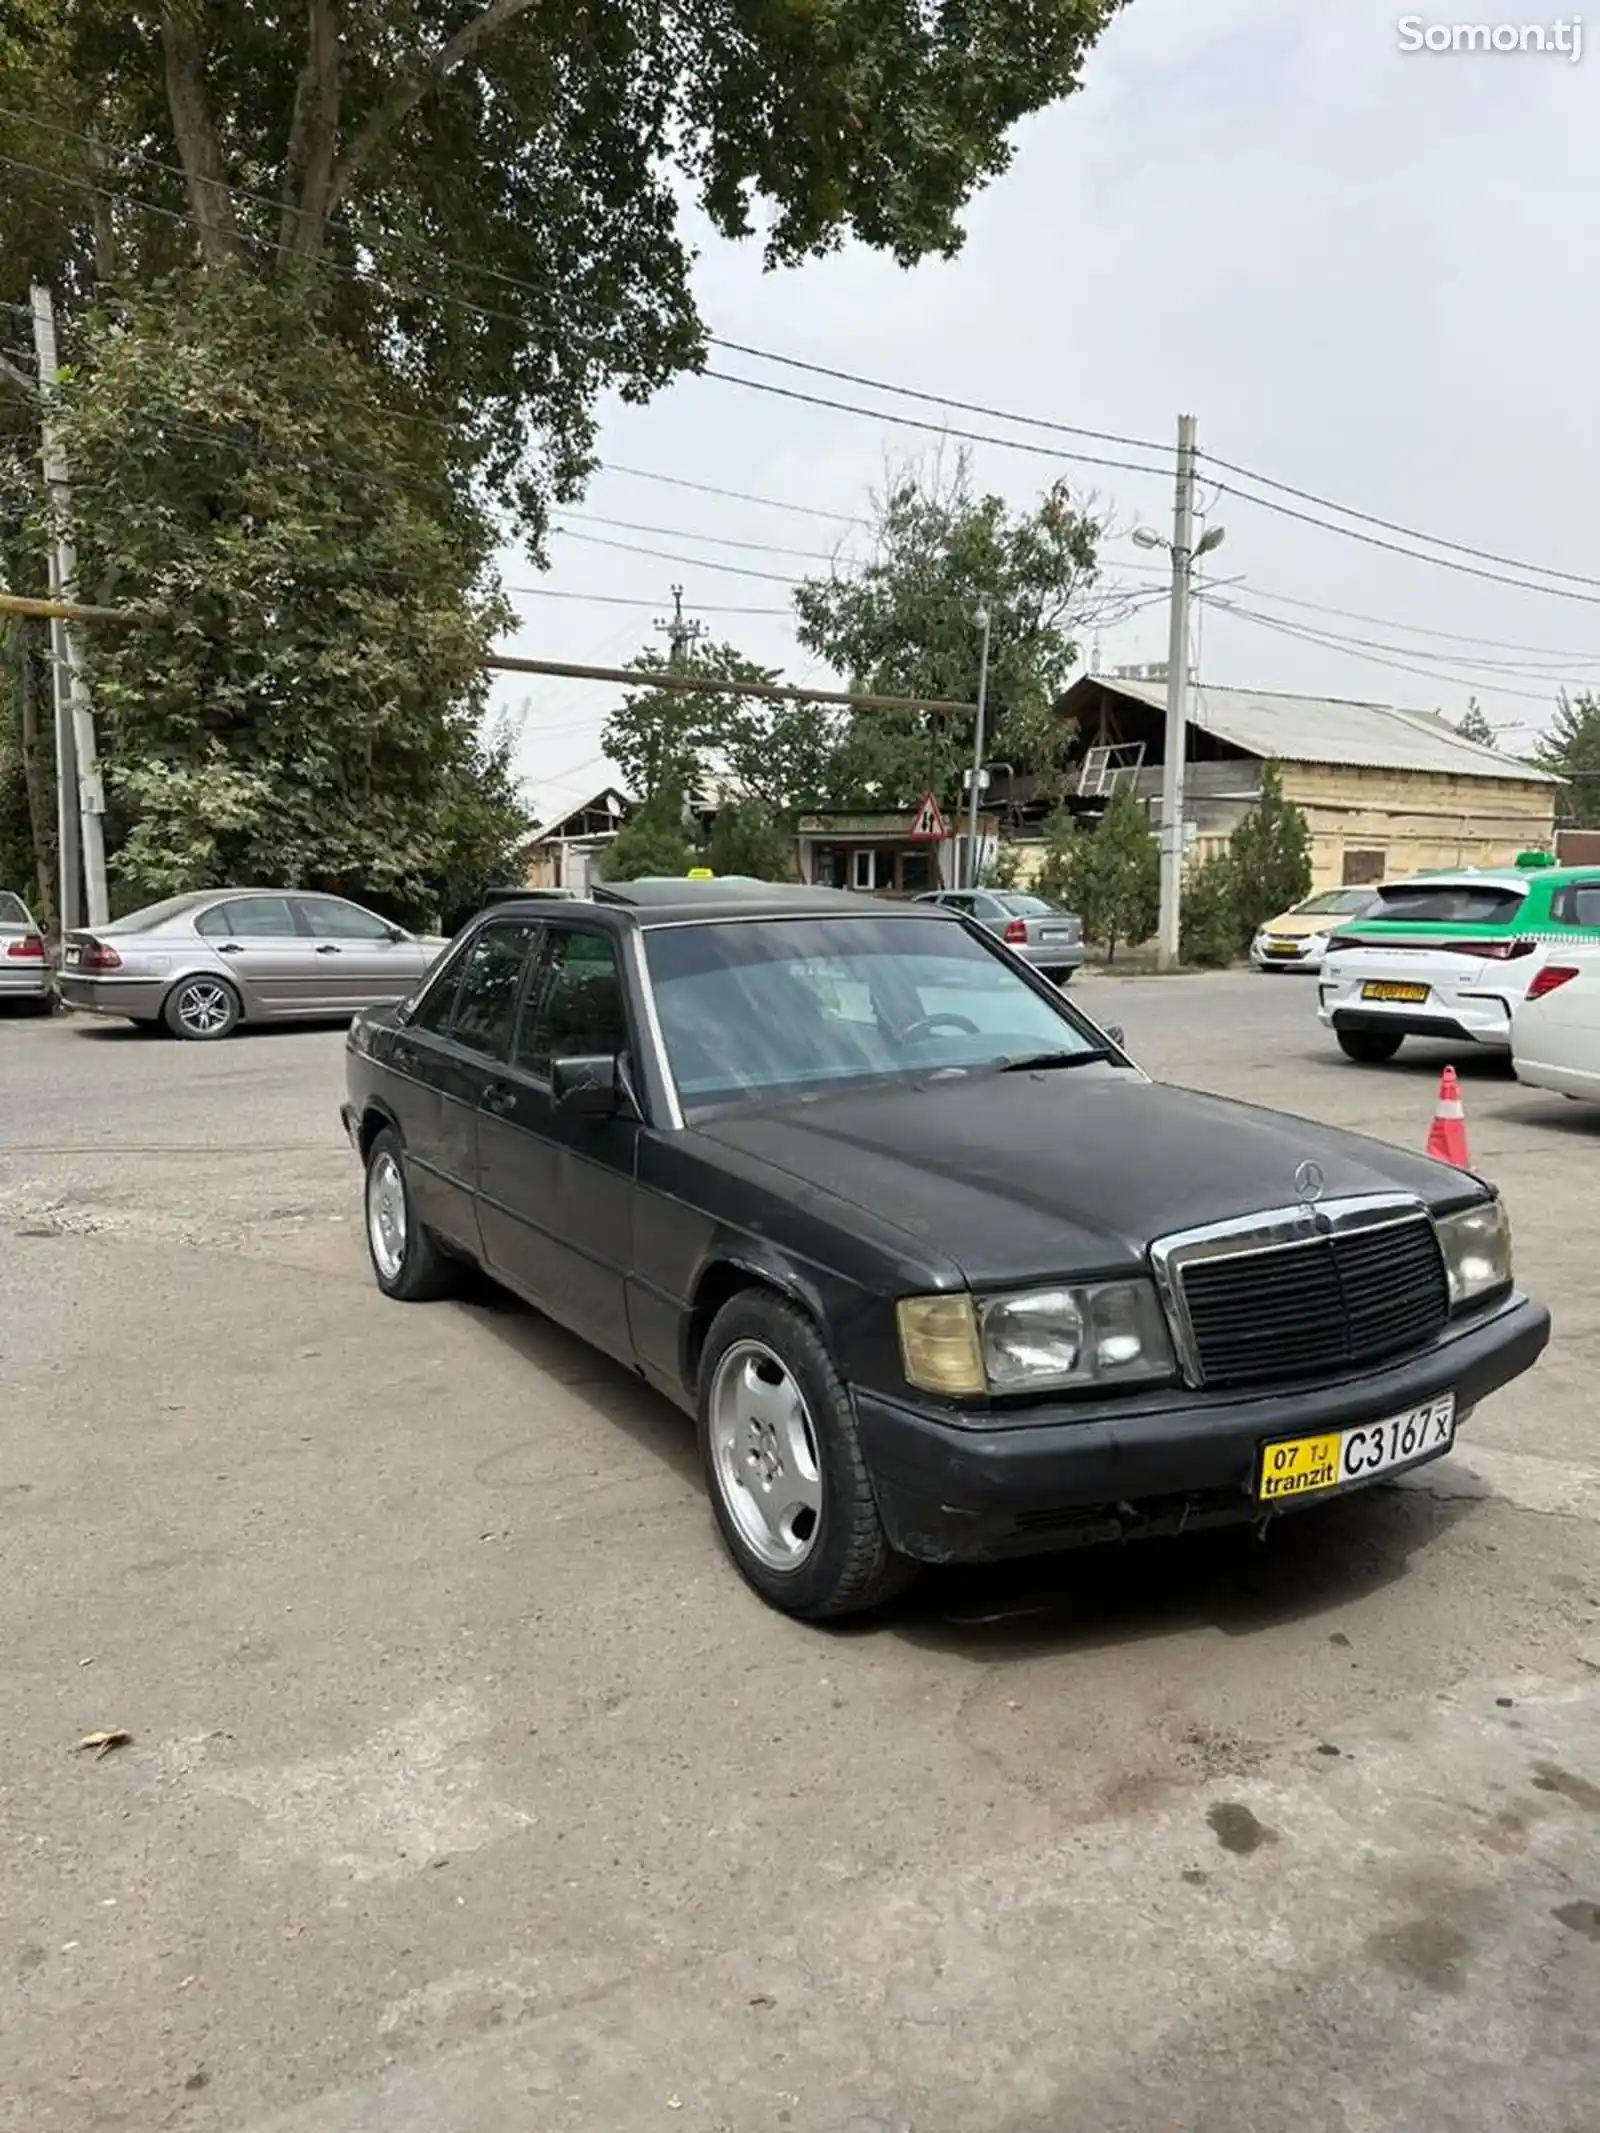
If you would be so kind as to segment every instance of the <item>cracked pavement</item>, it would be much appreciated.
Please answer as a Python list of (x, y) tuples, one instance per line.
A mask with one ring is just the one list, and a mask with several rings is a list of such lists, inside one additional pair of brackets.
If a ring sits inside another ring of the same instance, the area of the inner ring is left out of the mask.
[[(619, 1370), (494, 1292), (411, 1311), (378, 1298), (361, 1252), (355, 1171), (338, 1131), (342, 1036), (284, 1032), (189, 1048), (85, 1024), (0, 1023), (0, 2121), (6, 2133), (182, 2127), (196, 2133), (549, 2133), (640, 2127), (814, 2133), (1591, 2133), (1600, 2086), (1600, 1289), (1593, 1277), (1600, 1113), (1521, 1090), (1491, 1060), (1460, 1060), (1474, 1160), (1507, 1194), (1523, 1284), (1553, 1306), (1556, 1338), (1540, 1369), (1477, 1412), (1450, 1461), (1278, 1529), (927, 1579), (884, 1620), (826, 1634), (780, 1620), (746, 1593), (716, 1551), (686, 1424)], [(1346, 1066), (1319, 1033), (1304, 981), (1091, 979), (1080, 994), (1157, 1074), (1422, 1146), (1443, 1054), (1426, 1047), (1375, 1073)], [(73, 1746), (108, 1726), (134, 1737), (98, 1761)]]

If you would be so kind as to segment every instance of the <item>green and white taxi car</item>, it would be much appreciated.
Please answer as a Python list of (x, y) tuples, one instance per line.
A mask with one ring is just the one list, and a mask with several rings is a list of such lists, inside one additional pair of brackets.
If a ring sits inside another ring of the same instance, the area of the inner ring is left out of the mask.
[(1538, 996), (1541, 972), (1561, 945), (1600, 947), (1600, 868), (1560, 867), (1543, 854), (1527, 853), (1511, 868), (1446, 871), (1386, 885), (1360, 919), (1340, 929), (1328, 945), (1319, 982), (1319, 1016), (1350, 1060), (1378, 1064), (1393, 1058), (1408, 1037), (1464, 1041), (1508, 1051), (1513, 1013), (1525, 999)]

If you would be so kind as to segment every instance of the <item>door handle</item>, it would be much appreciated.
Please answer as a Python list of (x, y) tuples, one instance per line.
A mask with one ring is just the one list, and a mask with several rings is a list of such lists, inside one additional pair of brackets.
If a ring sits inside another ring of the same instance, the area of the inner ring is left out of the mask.
[(330, 943), (322, 943), (317, 946), (315, 950), (318, 955), (337, 955), (342, 952), (337, 945)]
[(217, 950), (218, 954), (229, 955), (236, 955), (244, 952), (238, 943), (229, 942), (220, 945)]
[(484, 1090), (479, 1107), (494, 1116), (501, 1117), (507, 1115), (515, 1108), (517, 1092), (506, 1084), (492, 1084)]

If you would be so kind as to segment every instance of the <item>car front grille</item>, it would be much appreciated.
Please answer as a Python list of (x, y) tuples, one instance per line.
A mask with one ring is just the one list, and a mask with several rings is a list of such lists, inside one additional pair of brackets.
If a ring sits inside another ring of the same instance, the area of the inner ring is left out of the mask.
[(1449, 1309), (1448, 1283), (1432, 1221), (1420, 1211), (1416, 1216), (1256, 1250), (1198, 1260), (1181, 1269), (1182, 1294), (1202, 1379), (1206, 1385), (1237, 1386), (1327, 1375), (1425, 1346), (1446, 1327)]

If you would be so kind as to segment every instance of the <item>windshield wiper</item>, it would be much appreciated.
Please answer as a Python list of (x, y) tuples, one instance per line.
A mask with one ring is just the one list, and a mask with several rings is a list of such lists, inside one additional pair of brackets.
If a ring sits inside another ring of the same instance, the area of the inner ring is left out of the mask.
[(1096, 1047), (1079, 1052), (1058, 1052), (1052, 1051), (1005, 1059), (995, 1063), (999, 1073), (1012, 1073), (1058, 1069), (1065, 1070), (1111, 1059), (1114, 1055), (1104, 1048)]

